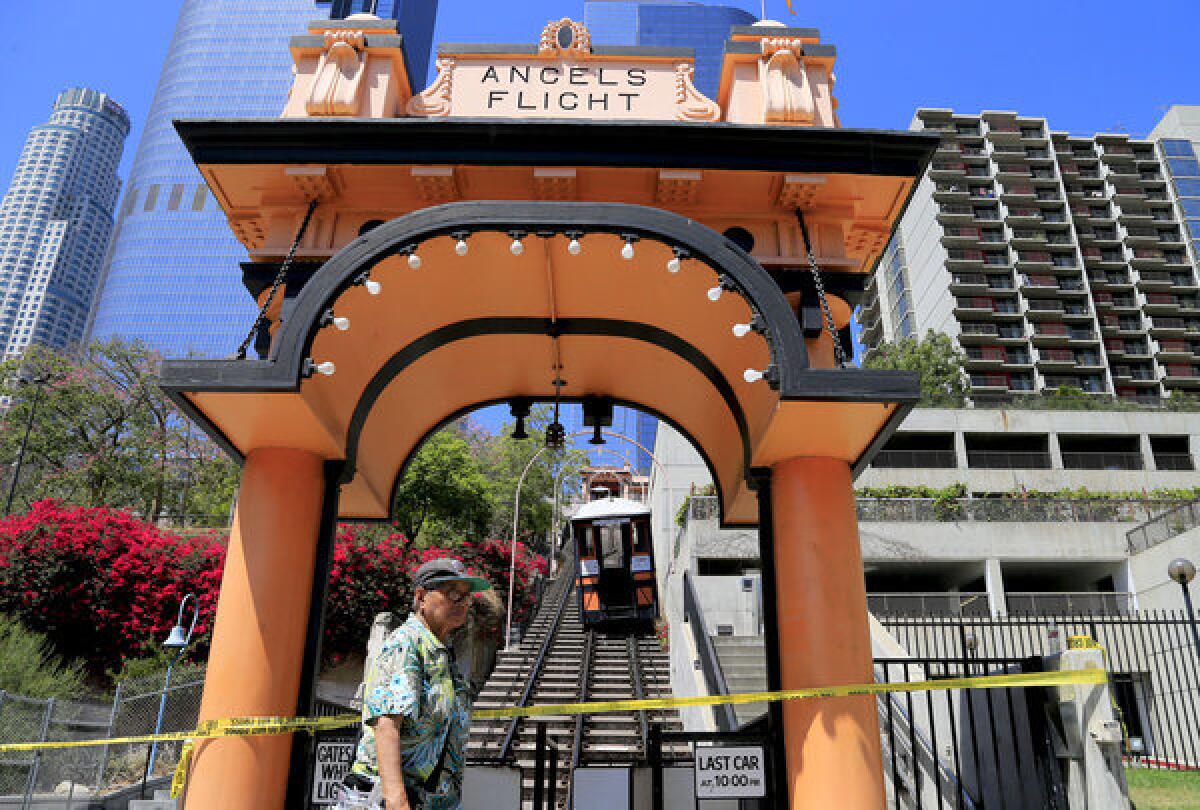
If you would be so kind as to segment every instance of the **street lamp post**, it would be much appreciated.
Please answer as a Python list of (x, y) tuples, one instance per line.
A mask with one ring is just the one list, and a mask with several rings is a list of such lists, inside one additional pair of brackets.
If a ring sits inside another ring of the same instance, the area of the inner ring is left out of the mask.
[(1200, 657), (1200, 631), (1197, 627), (1194, 610), (1189, 590), (1189, 585), (1196, 576), (1196, 566), (1187, 558), (1176, 558), (1168, 564), (1168, 576), (1181, 586), (1185, 606), (1189, 621), (1196, 655)]
[[(154, 734), (158, 735), (161, 731), (166, 706), (167, 696), (169, 690), (174, 667), (179, 661), (190, 642), (198, 620), (199, 611), (195, 596), (189, 592), (182, 600), (179, 607), (176, 625), (172, 629), (167, 639), (162, 644), (170, 656), (157, 716)], [(144, 799), (146, 785), (157, 755), (157, 742), (153, 742), (149, 751), (140, 793)], [(191, 599), (193, 612), (190, 624), (185, 631), (183, 624), (184, 609)]]
[(23, 462), (43, 387), (47, 380), (42, 376), (37, 376), (31, 379), (20, 378), (19, 382), (26, 385), (31, 384), (35, 386), (33, 398), (30, 407), (24, 432), (13, 467), (4, 508), (4, 515), (10, 515)]

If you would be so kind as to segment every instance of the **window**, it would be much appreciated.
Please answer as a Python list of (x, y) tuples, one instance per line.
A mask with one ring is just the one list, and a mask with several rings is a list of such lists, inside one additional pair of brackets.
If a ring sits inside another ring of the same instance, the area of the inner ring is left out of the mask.
[(192, 211), (200, 211), (204, 209), (207, 199), (208, 191), (207, 187), (203, 185), (199, 185), (196, 189), (192, 204)]
[(1176, 189), (1179, 196), (1186, 197), (1200, 197), (1200, 179), (1177, 179), (1175, 182)]
[(1186, 217), (1200, 217), (1200, 199), (1181, 199), (1180, 204)]
[(1189, 159), (1171, 158), (1168, 162), (1172, 174), (1177, 177), (1200, 177), (1200, 162), (1194, 159)]
[(147, 212), (153, 211), (156, 205), (159, 189), (159, 184), (152, 184), (149, 188), (144, 203), (143, 210)]
[(1161, 142), (1164, 153), (1168, 156), (1187, 157), (1194, 157), (1194, 152), (1191, 144), (1188, 140), (1165, 139)]
[(619, 569), (624, 567), (622, 539), (622, 524), (617, 524), (598, 526), (600, 542), (599, 554), (602, 568), (609, 569)]

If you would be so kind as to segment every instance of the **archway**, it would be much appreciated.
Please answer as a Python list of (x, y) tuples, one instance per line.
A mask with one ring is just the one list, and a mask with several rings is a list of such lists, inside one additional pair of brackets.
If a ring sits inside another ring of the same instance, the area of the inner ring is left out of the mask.
[[(255, 262), (246, 267), (248, 284), (266, 307), (259, 360), (173, 361), (164, 365), (162, 387), (245, 467), (215, 630), (201, 719), (308, 712), (319, 642), (324, 570), (336, 520), (386, 518), (397, 476), (423, 437), (449, 417), (487, 401), (604, 398), (636, 405), (670, 420), (701, 449), (717, 482), (722, 523), (760, 527), (770, 689), (870, 681), (871, 657), (851, 479), (918, 397), (915, 374), (834, 368), (834, 337), (937, 140), (922, 135), (838, 130), (830, 95), (832, 56), (805, 28), (732, 31), (720, 105), (697, 94), (679, 54), (593, 52), (583, 37), (557, 50), (552, 36), (536, 58), (548, 63), (643, 61), (647, 121), (614, 114), (580, 123), (530, 119), (487, 120), (452, 74), (470, 64), (530, 59), (527, 48), (503, 46), (440, 61), (443, 77), (421, 96), (413, 96), (396, 68), (400, 44), (369, 32), (354, 46), (378, 79), (368, 94), (345, 87), (347, 115), (388, 120), (318, 120), (302, 109), (321, 60), (297, 43), (297, 82), (288, 113), (307, 120), (271, 122), (182, 122), (178, 128)], [(884, 799), (874, 701), (860, 696), (771, 706), (770, 725), (786, 754), (786, 792), (792, 802), (876, 809)], [(193, 808), (280, 807), (289, 772), (290, 738), (209, 741), (198, 747), (187, 799)], [(780, 86), (759, 86), (761, 65), (780, 48), (792, 48), (808, 70), (807, 104), (773, 103)], [(348, 36), (339, 26), (314, 27), (336, 45)], [(264, 280), (279, 275), (283, 296), (269, 297)], [(302, 768), (292, 766), (293, 791), (303, 790)], [(753, 249), (753, 257), (722, 234), (728, 230)], [(291, 270), (279, 261), (291, 248), (300, 260)], [(296, 231), (313, 201), (312, 229)]]

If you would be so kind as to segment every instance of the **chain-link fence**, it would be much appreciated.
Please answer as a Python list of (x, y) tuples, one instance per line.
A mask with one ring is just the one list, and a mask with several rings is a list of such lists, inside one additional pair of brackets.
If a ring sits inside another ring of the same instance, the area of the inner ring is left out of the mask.
[[(32, 807), (35, 796), (49, 794), (61, 799), (63, 807), (68, 807), (78, 800), (80, 808), (86, 807), (86, 799), (91, 796), (100, 777), (100, 761), (96, 749), (85, 748), (24, 753), (20, 752), (0, 755), (0, 807)], [(51, 740), (75, 740), (104, 738), (109, 730), (112, 713), (112, 706), (50, 699), (35, 699), (0, 691), (0, 742), (9, 743)]]
[[(160, 707), (163, 712), (161, 732), (184, 731), (195, 728), (198, 719), (205, 669), (201, 666), (183, 666), (175, 669), (164, 699), (165, 678), (162, 673), (124, 680), (119, 686), (112, 710), (112, 737), (134, 736), (154, 733)], [(141, 782), (149, 759), (151, 746), (144, 744), (118, 744), (101, 749), (101, 781), (99, 787), (105, 793)], [(182, 742), (164, 742), (157, 746), (151, 779), (172, 774), (178, 761)]]
[[(0, 743), (96, 739), (153, 734), (161, 703), (163, 710), (163, 732), (194, 729), (198, 717), (204, 672), (203, 667), (177, 667), (163, 703), (165, 678), (163, 673), (125, 680), (119, 684), (112, 704), (106, 704), (30, 698), (0, 691)], [(91, 799), (141, 782), (151, 749), (147, 744), (101, 746), (0, 755), (0, 808), (87, 808)], [(171, 775), (178, 761), (181, 743), (159, 744), (151, 779)]]

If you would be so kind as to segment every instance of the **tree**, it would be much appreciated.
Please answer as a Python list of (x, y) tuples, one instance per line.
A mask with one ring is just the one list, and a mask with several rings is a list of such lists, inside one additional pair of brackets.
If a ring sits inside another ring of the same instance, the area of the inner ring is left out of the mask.
[(0, 614), (0, 690), (32, 698), (55, 698), (78, 699), (85, 692), (81, 664), (65, 664), (53, 651), (52, 646), (45, 635), (28, 630), (18, 620)]
[(921, 395), (920, 404), (929, 407), (964, 407), (967, 389), (963, 363), (964, 355), (951, 337), (929, 330), (922, 339), (905, 338), (895, 343), (883, 343), (873, 349), (863, 364), (864, 368), (917, 371), (920, 376)]
[(0, 365), (0, 395), (13, 402), (0, 431), (0, 458), (15, 462), (34, 401), (27, 379), (41, 380), (33, 427), (22, 461), (16, 503), (23, 506), (49, 497), (88, 507), (115, 506), (155, 520), (164, 515), (188, 515), (222, 523), (229, 511), (239, 472), (211, 441), (195, 430), (156, 385), (160, 358), (142, 344), (114, 340), (90, 345), (77, 355), (58, 354), (34, 347), (21, 358)]
[(434, 433), (416, 453), (399, 483), (394, 504), (395, 526), (405, 537), (442, 544), (470, 535), (481, 536), (487, 529), (493, 513), (492, 493), (486, 475), (459, 425), (451, 425)]

